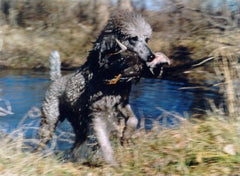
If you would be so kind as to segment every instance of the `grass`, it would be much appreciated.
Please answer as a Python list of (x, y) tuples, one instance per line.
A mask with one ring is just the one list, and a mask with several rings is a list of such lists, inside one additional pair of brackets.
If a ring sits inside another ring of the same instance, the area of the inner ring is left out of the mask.
[(28, 69), (47, 68), (49, 67), (48, 62), (49, 55), (52, 50), (56, 50), (60, 51), (62, 61), (65, 65), (78, 66), (84, 63), (86, 56), (92, 45), (91, 41), (93, 41), (90, 37), (87, 31), (92, 27), (85, 26), (85, 31), (82, 29), (83, 27), (63, 28), (56, 30), (48, 30), (40, 31), (28, 30), (21, 28), (12, 28), (7, 25), (3, 25), (1, 29), (3, 32), (3, 39), (4, 43), (3, 48), (4, 53), (2, 55), (1, 60), (1, 64), (11, 68), (23, 68)]
[[(125, 166), (130, 167), (131, 173), (133, 170), (138, 171), (138, 175), (152, 175), (163, 174), (170, 175), (174, 174), (181, 175), (207, 175), (211, 174), (216, 175), (224, 175), (238, 173), (240, 169), (238, 165), (240, 161), (239, 154), (231, 155), (230, 152), (225, 150), (226, 146), (231, 145), (233, 150), (238, 154), (240, 149), (238, 126), (234, 123), (223, 120), (218, 120), (213, 116), (208, 116), (206, 120), (202, 121), (189, 122), (188, 120), (184, 120), (178, 128), (172, 129), (163, 129), (160, 131), (153, 131), (147, 134), (140, 135), (141, 137), (135, 139), (135, 146), (128, 151), (130, 156)], [(125, 160), (128, 156), (124, 156)]]
[(62, 162), (57, 156), (51, 155), (43, 157), (40, 153), (23, 152), (24, 144), (24, 139), (21, 135), (12, 141), (7, 137), (0, 140), (0, 175), (22, 175), (26, 176), (31, 175), (104, 175), (232, 175), (240, 173), (240, 145), (239, 140), (240, 134), (239, 132), (240, 124), (235, 122), (226, 120), (224, 116), (210, 114), (206, 116), (204, 120), (181, 120), (181, 124), (177, 127), (173, 128), (163, 128), (159, 129), (160, 126), (155, 127), (152, 131), (147, 132), (143, 130), (138, 130), (133, 138), (131, 143), (127, 146), (115, 145), (115, 155), (117, 160), (120, 164), (120, 168), (112, 168), (106, 165), (102, 165), (97, 167), (84, 166), (77, 163)]

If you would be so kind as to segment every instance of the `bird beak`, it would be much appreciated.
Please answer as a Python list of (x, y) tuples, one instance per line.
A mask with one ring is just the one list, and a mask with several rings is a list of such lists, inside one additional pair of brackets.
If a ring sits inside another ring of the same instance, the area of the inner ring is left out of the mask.
[(127, 48), (127, 47), (121, 43), (118, 39), (115, 39), (117, 44), (118, 44), (121, 49), (119, 49), (121, 50), (117, 52), (120, 53), (128, 49)]

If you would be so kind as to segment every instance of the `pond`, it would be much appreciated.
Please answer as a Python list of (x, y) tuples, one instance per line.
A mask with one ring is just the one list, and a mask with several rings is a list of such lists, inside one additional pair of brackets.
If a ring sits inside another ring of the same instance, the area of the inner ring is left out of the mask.
[[(194, 89), (181, 89), (185, 87), (193, 86), (186, 83), (166, 80), (152, 79), (141, 79), (139, 83), (133, 86), (130, 98), (130, 102), (133, 110), (139, 119), (144, 119), (145, 124), (145, 128), (149, 129), (152, 125), (153, 119), (157, 120), (161, 123), (165, 122), (169, 125), (175, 124), (177, 121), (176, 116), (183, 116), (187, 118), (194, 112), (205, 109), (206, 99), (216, 99), (217, 95), (213, 93)], [(31, 127), (25, 132), (26, 138), (36, 137), (37, 131), (35, 127), (39, 126), (41, 103), (44, 97), (46, 89), (50, 83), (48, 72), (21, 70), (0, 70), (0, 106), (2, 109), (12, 111), (7, 115), (0, 114), (0, 130), (5, 132), (10, 133), (20, 126), (26, 124)], [(69, 124), (61, 124), (60, 127), (63, 131), (69, 131)], [(9, 103), (9, 106), (5, 105)]]

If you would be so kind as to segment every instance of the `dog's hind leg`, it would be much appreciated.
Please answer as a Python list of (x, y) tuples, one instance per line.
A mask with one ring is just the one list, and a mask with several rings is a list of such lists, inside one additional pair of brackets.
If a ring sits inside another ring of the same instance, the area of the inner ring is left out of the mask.
[(122, 146), (123, 144), (128, 142), (128, 141), (131, 137), (136, 129), (136, 128), (138, 121), (138, 120), (132, 110), (129, 104), (127, 104), (123, 109), (122, 107), (120, 111), (122, 112), (126, 119), (126, 122), (125, 127), (124, 127), (122, 136), (121, 141)]

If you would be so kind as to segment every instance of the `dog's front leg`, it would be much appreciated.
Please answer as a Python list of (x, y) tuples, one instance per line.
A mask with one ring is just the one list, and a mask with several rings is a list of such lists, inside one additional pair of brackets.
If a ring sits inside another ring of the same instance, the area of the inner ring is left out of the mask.
[(120, 109), (120, 110), (125, 117), (126, 118), (126, 122), (125, 126), (123, 130), (122, 138), (121, 139), (121, 143), (122, 145), (126, 143), (128, 143), (128, 141), (131, 137), (135, 131), (138, 121), (129, 104), (128, 103), (125, 107)]
[(103, 115), (102, 113), (98, 113), (93, 119), (93, 128), (99, 144), (104, 158), (105, 162), (113, 166), (117, 166), (117, 164), (114, 158), (113, 151), (109, 138), (110, 131), (108, 129), (107, 122), (105, 118), (98, 115)]

